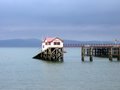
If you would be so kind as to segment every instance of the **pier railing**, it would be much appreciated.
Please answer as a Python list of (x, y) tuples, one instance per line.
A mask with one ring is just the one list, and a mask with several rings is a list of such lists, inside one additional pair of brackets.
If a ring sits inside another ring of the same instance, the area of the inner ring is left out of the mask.
[(120, 44), (64, 44), (64, 47), (79, 47), (88, 46), (101, 47), (110, 47), (108, 46), (112, 47), (110, 46), (116, 46), (114, 47), (119, 46), (120, 46)]

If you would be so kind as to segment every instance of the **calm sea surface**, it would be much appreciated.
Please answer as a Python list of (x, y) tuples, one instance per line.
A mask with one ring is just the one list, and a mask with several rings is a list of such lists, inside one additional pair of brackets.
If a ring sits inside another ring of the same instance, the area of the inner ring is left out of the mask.
[(94, 57), (94, 61), (93, 62), (89, 62), (88, 58), (86, 56), (86, 62), (81, 62), (80, 52), (80, 48), (65, 48), (66, 53), (64, 58), (64, 62), (62, 63), (55, 63), (32, 59), (33, 56), (37, 54), (40, 50), (39, 48), (0, 48), (0, 90), (120, 90), (120, 62), (115, 61), (111, 62), (106, 58), (100, 58)]

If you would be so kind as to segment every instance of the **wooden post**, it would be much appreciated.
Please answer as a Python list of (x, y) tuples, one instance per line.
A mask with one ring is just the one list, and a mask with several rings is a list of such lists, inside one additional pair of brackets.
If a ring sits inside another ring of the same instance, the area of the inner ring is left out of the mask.
[(97, 48), (97, 56), (100, 56), (100, 50), (101, 49)]
[(90, 61), (94, 61), (93, 60), (92, 52), (93, 50), (91, 46), (89, 52), (90, 56), (89, 54), (90, 58)]
[(118, 47), (118, 53), (117, 60), (120, 61), (120, 47)]
[(97, 49), (95, 47), (95, 57), (97, 54)]
[(81, 60), (84, 61), (85, 51), (84, 47), (82, 47), (81, 52)]
[(87, 48), (86, 51), (86, 55), (89, 56), (89, 48)]
[(112, 56), (113, 51), (111, 46), (109, 49), (109, 60), (112, 61), (112, 57), (113, 55)]
[(102, 48), (100, 48), (100, 58), (102, 55)]
[(109, 48), (106, 49), (108, 50), (107, 53), (108, 51), (107, 55), (109, 58)]

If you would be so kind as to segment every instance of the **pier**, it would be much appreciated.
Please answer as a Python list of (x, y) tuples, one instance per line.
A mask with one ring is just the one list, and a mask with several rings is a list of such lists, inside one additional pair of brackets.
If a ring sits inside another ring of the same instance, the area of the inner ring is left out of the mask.
[(110, 62), (111, 60), (112, 62), (113, 58), (117, 58), (118, 61), (120, 61), (120, 45), (85, 45), (80, 47), (82, 48), (81, 51), (81, 60), (84, 61), (85, 60), (85, 56), (89, 56), (89, 60), (92, 61), (93, 61), (93, 56), (96, 57), (104, 57), (109, 58)]
[(63, 48), (66, 47), (71, 47), (76, 48), (74, 47), (81, 48), (81, 59), (84, 63), (85, 59), (86, 56), (90, 57), (89, 58), (89, 60), (91, 63), (94, 59), (94, 57), (104, 57), (109, 59), (110, 62), (111, 60), (112, 62), (113, 58), (117, 58), (118, 61), (120, 61), (120, 42), (116, 43), (118, 42), (108, 42), (110, 43), (106, 42), (108, 43), (102, 42), (90, 42), (86, 43), (88, 42), (73, 44), (63, 44), (63, 40), (59, 39), (61, 38), (55, 37), (57, 38), (45, 38), (42, 43), (42, 51), (40, 53), (33, 57), (33, 58), (38, 59), (49, 61), (63, 61), (64, 57), (64, 52)]

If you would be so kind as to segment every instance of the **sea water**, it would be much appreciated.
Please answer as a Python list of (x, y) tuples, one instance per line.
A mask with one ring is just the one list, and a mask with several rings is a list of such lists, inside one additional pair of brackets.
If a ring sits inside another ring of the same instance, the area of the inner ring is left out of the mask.
[(57, 62), (56, 63), (39, 60), (33, 59), (31, 58), (40, 52), (40, 48), (0, 48), (0, 90), (120, 90), (120, 63), (116, 59), (112, 62), (109, 61), (108, 58), (101, 58), (95, 57), (93, 58), (93, 62), (89, 62), (89, 58), (87, 57), (85, 58), (85, 62), (81, 62), (81, 53), (80, 48), (65, 48), (66, 54), (65, 52), (64, 58), (64, 62), (61, 63)]

